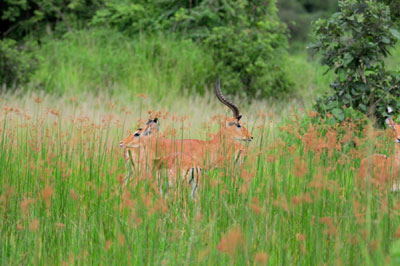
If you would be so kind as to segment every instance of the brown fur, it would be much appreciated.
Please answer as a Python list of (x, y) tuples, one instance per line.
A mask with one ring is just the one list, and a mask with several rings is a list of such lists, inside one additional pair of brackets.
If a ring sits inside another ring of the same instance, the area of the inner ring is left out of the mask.
[(361, 164), (359, 169), (358, 176), (361, 181), (361, 184), (364, 185), (366, 178), (370, 178), (370, 182), (374, 185), (378, 187), (382, 187), (387, 184), (391, 184), (393, 192), (398, 190), (397, 178), (399, 178), (400, 168), (400, 143), (397, 141), (400, 140), (400, 125), (395, 123), (394, 123), (392, 119), (388, 119), (387, 124), (394, 130), (396, 143), (396, 149), (394, 157), (388, 157), (384, 155), (380, 154), (374, 154), (369, 156), (361, 161)]

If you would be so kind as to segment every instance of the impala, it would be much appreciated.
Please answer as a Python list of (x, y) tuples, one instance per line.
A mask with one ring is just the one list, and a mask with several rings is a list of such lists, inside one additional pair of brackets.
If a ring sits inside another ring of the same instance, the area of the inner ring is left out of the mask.
[(124, 186), (128, 182), (130, 177), (132, 176), (135, 169), (135, 164), (138, 168), (142, 164), (141, 160), (143, 160), (143, 156), (140, 156), (140, 136), (151, 136), (154, 132), (158, 132), (159, 130), (158, 118), (154, 118), (153, 120), (149, 119), (144, 128), (138, 128), (137, 130), (121, 141), (120, 140), (119, 146), (124, 149), (124, 159), (126, 167), (128, 172), (124, 180)]
[(231, 109), (233, 117), (224, 118), (224, 124), (218, 132), (208, 141), (193, 139), (172, 140), (160, 137), (156, 138), (151, 138), (149, 145), (151, 146), (151, 150), (157, 152), (157, 158), (165, 156), (174, 153), (181, 153), (190, 155), (195, 160), (202, 163), (206, 167), (212, 167), (221, 160), (224, 156), (234, 153), (238, 155), (246, 149), (240, 142), (247, 142), (252, 141), (253, 138), (248, 130), (243, 125), (240, 121), (242, 116), (239, 111), (238, 107), (226, 99), (221, 92), (220, 85), (217, 81), (216, 92), (217, 98), (225, 105)]
[(237, 158), (244, 153), (246, 147), (238, 142), (251, 142), (253, 138), (250, 133), (243, 125), (240, 121), (242, 116), (239, 111), (238, 107), (226, 99), (223, 95), (221, 91), (219, 82), (217, 82), (216, 91), (217, 98), (225, 105), (231, 109), (233, 116), (224, 119), (225, 125), (208, 141), (193, 139), (188, 139), (174, 140), (166, 138), (160, 136), (158, 131), (151, 131), (151, 133), (146, 135), (142, 134), (136, 138), (132, 138), (131, 141), (126, 143), (127, 146), (139, 147), (141, 157), (138, 161), (142, 164), (142, 169), (152, 170), (155, 161), (158, 168), (163, 167), (168, 169), (170, 177), (170, 184), (179, 174), (184, 178), (190, 177), (189, 183), (194, 182), (192, 185), (192, 196), (197, 191), (200, 170), (204, 168), (209, 169), (216, 167), (219, 163), (224, 161), (228, 157), (233, 155)]
[(387, 125), (393, 129), (395, 134), (395, 153), (393, 157), (387, 157), (386, 155), (378, 154), (374, 154), (369, 156), (361, 161), (360, 169), (358, 174), (360, 178), (364, 178), (370, 175), (372, 184), (379, 186), (388, 182), (392, 182), (392, 191), (399, 191), (399, 185), (393, 181), (394, 178), (399, 178), (400, 168), (400, 125), (395, 123), (391, 118), (386, 120)]

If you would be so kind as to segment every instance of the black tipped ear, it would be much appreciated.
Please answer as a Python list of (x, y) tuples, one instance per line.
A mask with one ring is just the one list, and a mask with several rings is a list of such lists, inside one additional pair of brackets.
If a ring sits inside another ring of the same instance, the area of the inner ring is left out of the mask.
[(235, 118), (239, 121), (242, 117), (242, 115), (239, 115)]
[(153, 121), (154, 123), (158, 123), (158, 118), (154, 118)]

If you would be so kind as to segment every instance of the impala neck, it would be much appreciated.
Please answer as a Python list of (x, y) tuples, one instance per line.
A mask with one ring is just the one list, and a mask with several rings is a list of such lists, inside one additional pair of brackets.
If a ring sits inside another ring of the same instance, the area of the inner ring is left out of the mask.
[(209, 142), (210, 145), (222, 146), (225, 145), (231, 145), (235, 141), (232, 136), (229, 135), (226, 129), (227, 128), (221, 128), (213, 137)]
[(394, 153), (395, 160), (400, 162), (400, 143), (395, 143), (395, 155)]

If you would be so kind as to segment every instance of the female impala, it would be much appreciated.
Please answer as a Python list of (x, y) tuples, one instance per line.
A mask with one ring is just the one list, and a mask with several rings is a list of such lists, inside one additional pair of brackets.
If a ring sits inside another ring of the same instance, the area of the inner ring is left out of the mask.
[(398, 191), (399, 187), (397, 183), (393, 183), (395, 178), (399, 178), (400, 168), (400, 125), (395, 123), (391, 118), (386, 120), (387, 125), (393, 129), (395, 134), (395, 153), (393, 157), (388, 157), (384, 155), (380, 154), (374, 154), (362, 160), (358, 174), (360, 178), (364, 178), (370, 175), (372, 184), (376, 185), (380, 185), (385, 184), (388, 182), (392, 182), (392, 191)]
[[(171, 185), (176, 181), (176, 177), (181, 173), (181, 176), (188, 181), (188, 183), (192, 185), (192, 195), (196, 194), (198, 181), (201, 170), (200, 164), (195, 161), (191, 155), (180, 153), (172, 153), (164, 156), (158, 159), (154, 156), (156, 152), (151, 149), (150, 145), (153, 139), (158, 137), (159, 129), (158, 119), (156, 118), (153, 120), (149, 120), (147, 123), (145, 128), (140, 128), (120, 142), (120, 147), (124, 148), (124, 159), (129, 172), (125, 178), (124, 186), (126, 185), (132, 175), (135, 169), (138, 174), (142, 174), (146, 171), (151, 171), (156, 170), (157, 172), (162, 169), (168, 169), (169, 183)], [(169, 142), (169, 139), (160, 138), (162, 142)]]
[(150, 136), (154, 132), (158, 132), (159, 130), (158, 118), (154, 118), (153, 120), (149, 119), (144, 128), (139, 128), (132, 134), (131, 134), (120, 142), (119, 145), (120, 147), (124, 148), (124, 159), (126, 167), (128, 172), (124, 179), (124, 183), (125, 185), (131, 176), (132, 176), (135, 169), (135, 164), (138, 168), (141, 164), (142, 166), (141, 159), (144, 156), (140, 156), (139, 143), (140, 145), (140, 136)]

